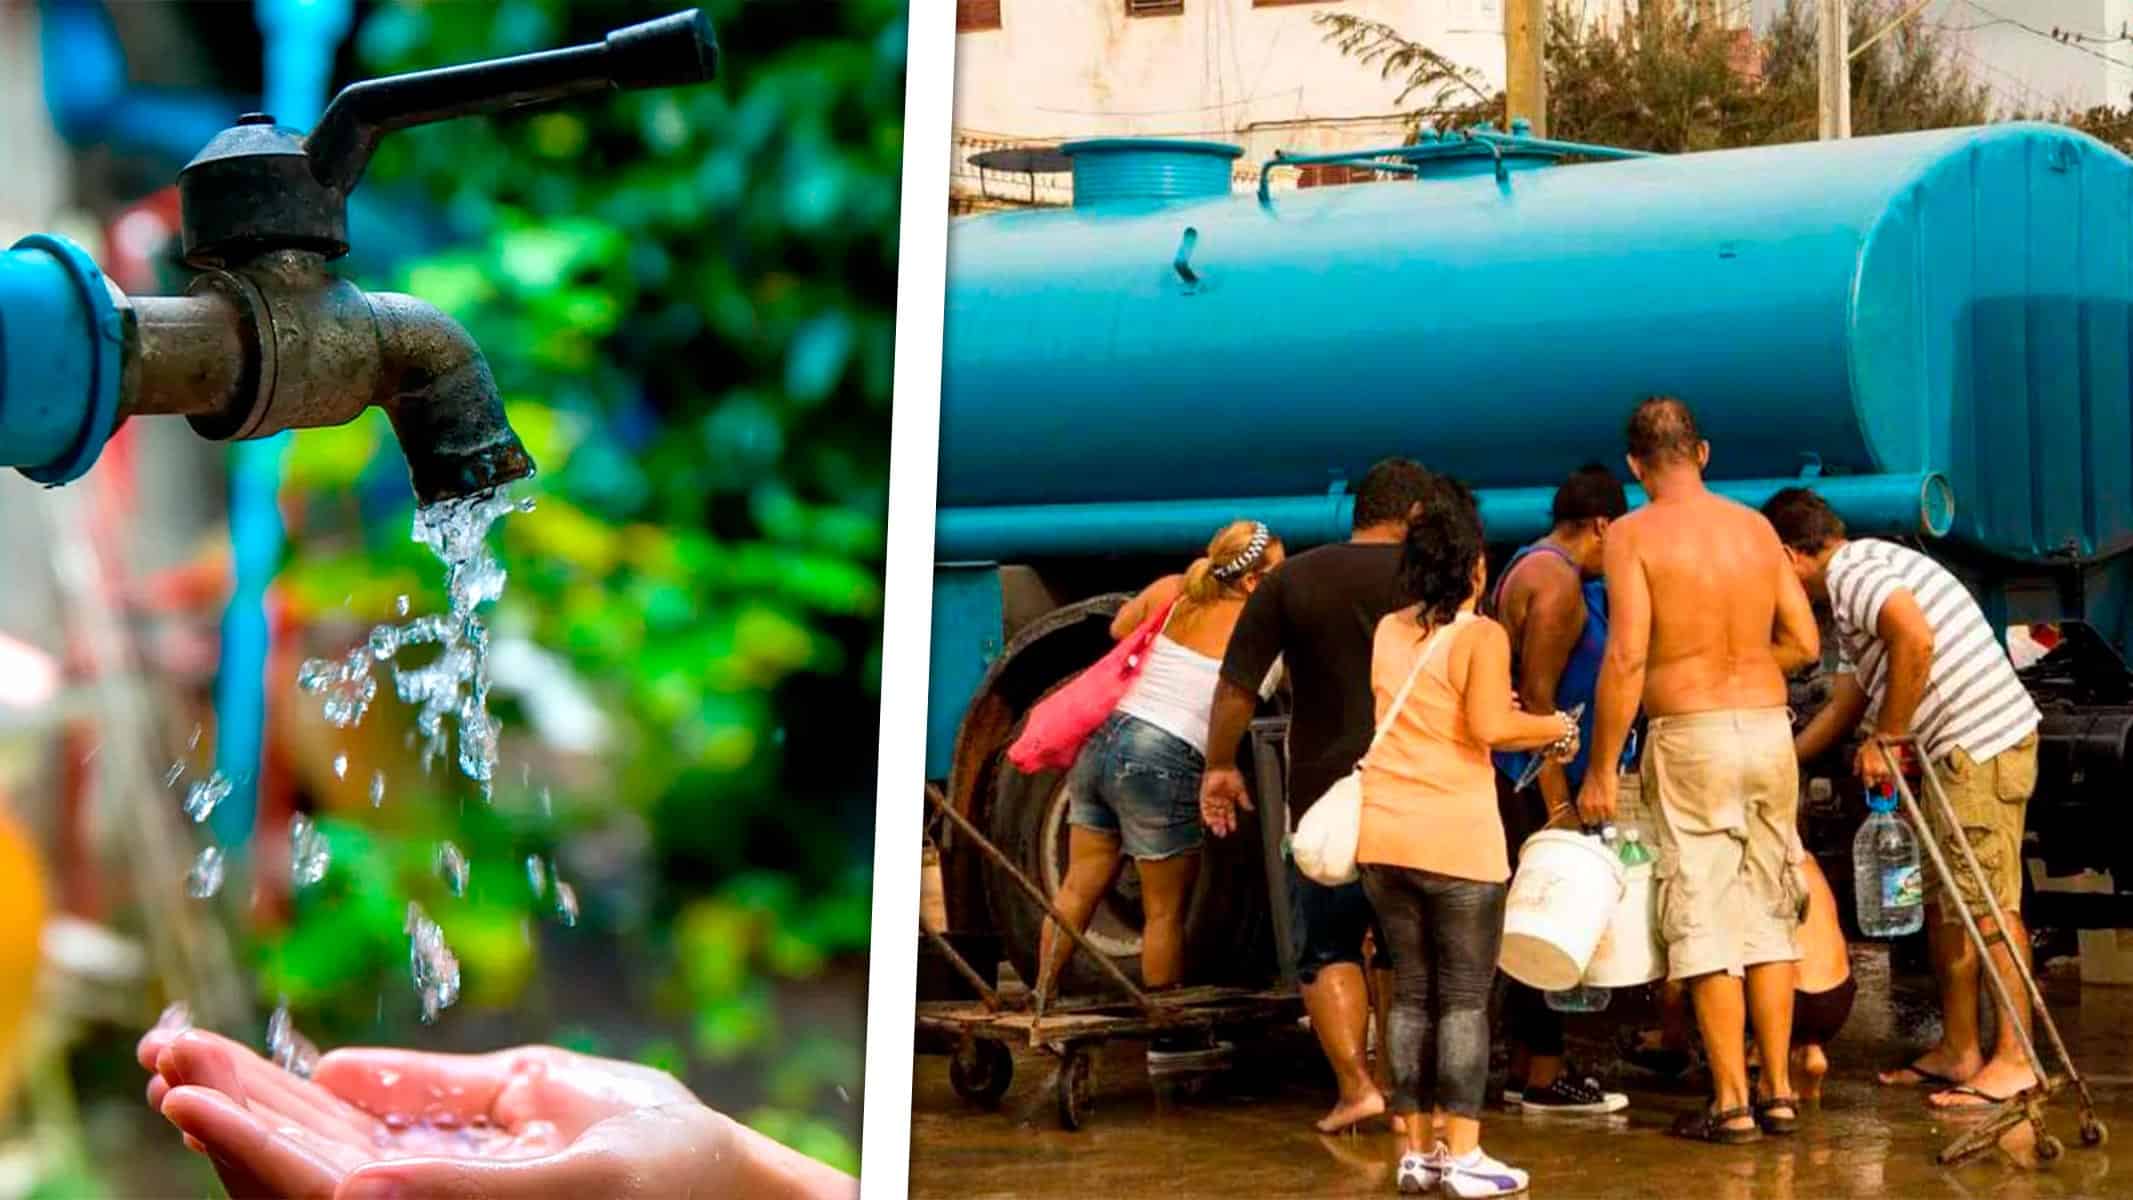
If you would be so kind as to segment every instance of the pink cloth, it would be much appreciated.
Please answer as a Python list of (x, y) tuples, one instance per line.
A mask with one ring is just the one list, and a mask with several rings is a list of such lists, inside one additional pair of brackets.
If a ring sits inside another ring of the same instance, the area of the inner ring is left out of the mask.
[(1116, 709), (1141, 669), (1149, 648), (1166, 623), (1175, 601), (1152, 615), (1097, 662), (1031, 709), (1022, 732), (1007, 752), (1011, 764), (1027, 775), (1071, 767), (1085, 742)]

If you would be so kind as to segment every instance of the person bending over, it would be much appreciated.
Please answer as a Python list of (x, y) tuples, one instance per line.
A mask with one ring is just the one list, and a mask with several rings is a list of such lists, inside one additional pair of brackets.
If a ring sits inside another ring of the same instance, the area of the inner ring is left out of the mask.
[[(1841, 658), (1830, 702), (1800, 734), (1798, 751), (1803, 760), (1820, 755), (1867, 720), (1873, 729), (1854, 761), (1859, 778), (1870, 790), (1885, 784), (1889, 773), (1883, 746), (1912, 736), (1942, 786), (2007, 921), (2006, 938), (1993, 947), (1992, 960), (2014, 1003), (2013, 1021), (2001, 1020), (1990, 1058), (1983, 1057), (1979, 1023), (1980, 963), (1955, 907), (1962, 904), (1988, 935), (1994, 930), (1990, 907), (1967, 869), (1956, 869), (1953, 892), (1942, 878), (1928, 902), (1928, 943), (1943, 1006), (1943, 1039), (1904, 1066), (1881, 1074), (1884, 1086), (1940, 1085), (1929, 1101), (1940, 1108), (1995, 1105), (2038, 1082), (2020, 1046), (2032, 1016), (2011, 955), (2028, 956), (2028, 937), (2019, 915), (2025, 811), (2037, 777), (2037, 735), (2041, 715), (1974, 598), (1956, 576), (1924, 554), (1878, 539), (1847, 539), (1843, 523), (1818, 495), (1796, 487), (1777, 493), (1765, 506), (1805, 587), (1831, 609)], [(1935, 822), (1948, 861), (1961, 863), (1961, 845)]]
[[(1183, 976), (1183, 912), (1197, 875), (1203, 834), (1199, 816), (1200, 779), (1208, 743), (1208, 720), (1221, 661), (1246, 599), (1283, 559), (1283, 547), (1264, 524), (1239, 520), (1217, 532), (1204, 554), (1183, 573), (1158, 579), (1120, 610), (1110, 632), (1123, 640), (1151, 616), (1169, 610), (1167, 619), (1118, 708), (1084, 745), (1063, 783), (1069, 805), (1069, 862), (1054, 904), (1077, 933), (1083, 931), (1129, 857), (1140, 875), (1143, 912), (1142, 980), (1151, 990), (1175, 986)], [(1042, 935), (1038, 989), (1044, 995), (1075, 948), (1047, 922)], [(1152, 1065), (1180, 1047), (1161, 1041), (1151, 1049)]]
[(1395, 967), (1388, 1053), (1393, 1083), (1392, 1110), (1404, 1144), (1396, 1180), (1403, 1193), (1438, 1187), (1460, 1197), (1499, 1196), (1525, 1190), (1528, 1175), (1485, 1154), (1479, 1143), (1491, 1037), (1485, 1010), (1501, 944), (1509, 869), (1489, 750), (1548, 750), (1559, 760), (1576, 753), (1577, 723), (1565, 713), (1538, 715), (1518, 711), (1512, 696), (1509, 640), (1502, 625), (1473, 613), (1485, 579), (1482, 530), (1473, 495), (1457, 482), (1441, 479), (1406, 532), (1402, 570), (1411, 604), (1379, 621), (1370, 671), (1381, 735), (1362, 763), (1363, 801), (1357, 855), (1361, 880), (1377, 915)]
[[(1797, 770), (1784, 676), (1820, 657), (1819, 634), (1809, 601), (1771, 525), (1758, 512), (1708, 491), (1701, 476), (1711, 453), (1686, 405), (1671, 397), (1652, 397), (1635, 408), (1627, 430), (1629, 468), (1649, 494), (1651, 503), (1612, 525), (1604, 554), (1611, 626), (1596, 696), (1593, 761), (1616, 761), (1640, 702), (1649, 719), (1642, 760), (1642, 794), (1654, 802), (1661, 924), (1670, 980), (1686, 980), (1712, 1071), (1714, 1096), (1709, 1106), (1676, 1120), (1676, 1135), (1718, 1143), (1796, 1132), (1799, 1106), (1790, 1086), (1789, 1057), (1797, 952), (1795, 932), (1805, 894), (1798, 875)], [(1619, 780), (1613, 771), (1592, 771), (1579, 788), (1580, 815), (1595, 825), (1614, 818)], [(1751, 1106), (1743, 1039), (1751, 1023), (1765, 1064)]]
[[(1214, 834), (1225, 837), (1237, 828), (1237, 809), (1250, 807), (1235, 755), (1260, 700), (1260, 686), (1278, 659), (1285, 666), (1294, 702), (1288, 737), (1288, 813), (1292, 823), (1352, 769), (1369, 742), (1374, 722), (1370, 670), (1374, 631), (1381, 617), (1407, 604), (1399, 570), (1407, 517), (1422, 500), (1431, 474), (1412, 460), (1388, 459), (1373, 466), (1356, 488), (1350, 540), (1298, 553), (1248, 599), (1224, 660), (1210, 724), (1206, 770), (1201, 789), (1202, 819)], [(1306, 879), (1290, 862), (1285, 871), (1292, 937), (1292, 967), (1300, 982), (1313, 1031), (1338, 1083), (1338, 1099), (1316, 1127), (1328, 1134), (1382, 1114), (1386, 1103), (1366, 1064), (1366, 1031), (1370, 1010), (1362, 949), (1374, 918), (1360, 883), (1328, 888)]]

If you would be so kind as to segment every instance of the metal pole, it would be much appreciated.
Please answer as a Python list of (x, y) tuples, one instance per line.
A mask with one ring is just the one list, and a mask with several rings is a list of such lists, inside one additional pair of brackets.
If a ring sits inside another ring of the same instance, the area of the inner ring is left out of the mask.
[(1059, 929), (1070, 937), (1078, 947), (1089, 954), (1129, 995), (1136, 1004), (1152, 1017), (1160, 1016), (1158, 1005), (1112, 961), (1065, 921), (1039, 887), (965, 817), (942, 799), (929, 793), (928, 799), (1020, 886)]
[(1818, 73), (1819, 138), (1823, 140), (1845, 139), (1851, 137), (1849, 66), (1848, 0), (1819, 0)]
[[(1980, 972), (1990, 983), (2003, 1021), (2010, 1023), (2038, 1081), (2037, 1089), (2049, 1092), (2051, 1079), (2028, 1031), (2013, 1019), (2012, 997), (1991, 961), (1990, 944), (1965, 905), (1958, 901), (1952, 905), (1981, 957)], [(2035, 1011), (2043, 1011), (2043, 999), (2032, 978), (2015, 955), (2002, 911), (1955, 815), (1936, 779), (1930, 780), (1932, 769), (1919, 748), (1918, 753), (1943, 820), (1959, 835), (1955, 838), (1967, 866), (1985, 898), (2002, 940), (2008, 943), (2009, 954), (2026, 986)], [(1920, 841), (1944, 883), (1953, 888), (1953, 875), (1913, 794), (1903, 778), (1899, 761), (1887, 741), (1881, 748), (1907, 815), (1917, 827)], [(2051, 1030), (2060, 1059), (2071, 1068), (2071, 1061), (2047, 1017), (2044, 1023)]]

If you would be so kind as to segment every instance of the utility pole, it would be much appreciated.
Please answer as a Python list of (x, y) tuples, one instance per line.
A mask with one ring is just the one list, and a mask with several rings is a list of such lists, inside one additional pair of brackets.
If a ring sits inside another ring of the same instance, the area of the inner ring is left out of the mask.
[(1532, 136), (1547, 138), (1547, 94), (1544, 59), (1548, 0), (1504, 0), (1503, 8), (1505, 25), (1507, 122), (1523, 119), (1530, 122)]
[(1851, 136), (1849, 65), (1850, 61), (1847, 0), (1818, 0), (1818, 72), (1819, 136), (1822, 140), (1845, 139)]

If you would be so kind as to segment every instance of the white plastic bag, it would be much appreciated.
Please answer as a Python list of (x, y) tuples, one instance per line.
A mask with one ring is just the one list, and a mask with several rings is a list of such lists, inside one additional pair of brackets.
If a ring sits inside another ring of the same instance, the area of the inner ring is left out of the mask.
[[(1301, 874), (1324, 887), (1340, 887), (1359, 878), (1356, 865), (1363, 797), (1361, 761), (1354, 770), (1334, 784), (1311, 806), (1297, 824), (1290, 841), (1291, 856)], [(1471, 616), (1462, 612), (1457, 618), (1434, 631), (1417, 654), (1416, 662), (1372, 735), (1372, 750), (1401, 711), (1419, 674), (1440, 644), (1448, 644), (1445, 635)]]
[(1291, 840), (1291, 854), (1300, 872), (1307, 878), (1326, 887), (1339, 887), (1357, 879), (1356, 858), (1359, 840), (1362, 799), (1361, 772), (1356, 770), (1345, 776), (1320, 797), (1299, 822)]

